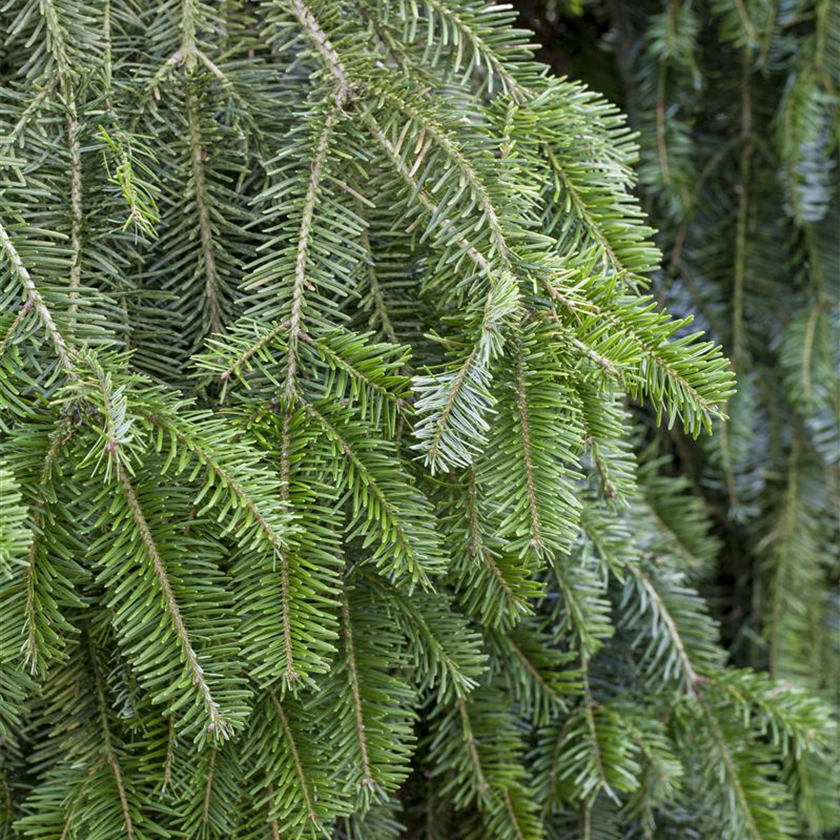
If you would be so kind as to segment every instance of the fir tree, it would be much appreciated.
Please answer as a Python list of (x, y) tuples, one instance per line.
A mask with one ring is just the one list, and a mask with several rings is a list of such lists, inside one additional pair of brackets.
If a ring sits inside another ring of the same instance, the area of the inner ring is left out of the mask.
[[(666, 477), (656, 446), (639, 444), (639, 417), (696, 437), (736, 411), (733, 368), (718, 346), (663, 309), (649, 289), (662, 259), (634, 197), (636, 140), (617, 109), (585, 86), (548, 75), (509, 10), (454, 1), (160, 0), (9, 0), (3, 7), (0, 185), (0, 488), (0, 781), (3, 836), (44, 840), (458, 837), (495, 840), (613, 836), (781, 839), (833, 824), (831, 709), (771, 663), (770, 674), (732, 667), (697, 586), (720, 548), (689, 480)], [(831, 204), (811, 188), (821, 172), (801, 161), (822, 135), (791, 154), (791, 203), (807, 226)], [(782, 494), (793, 541), (817, 552), (820, 532), (796, 477)], [(821, 418), (824, 379), (815, 369), (806, 395)], [(813, 453), (802, 443), (790, 463), (793, 476)], [(785, 575), (811, 574), (781, 558)], [(796, 641), (796, 623), (778, 637)]]

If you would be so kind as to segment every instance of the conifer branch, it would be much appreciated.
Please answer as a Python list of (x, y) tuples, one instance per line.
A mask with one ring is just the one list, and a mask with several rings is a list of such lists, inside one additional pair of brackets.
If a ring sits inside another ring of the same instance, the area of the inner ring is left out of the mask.
[(82, 264), (82, 251), (81, 232), (83, 220), (83, 202), (81, 156), (81, 148), (78, 136), (80, 130), (75, 105), (72, 100), (68, 105), (67, 134), (70, 156), (71, 190), (71, 210), (72, 218), (70, 238), (71, 252), (70, 282), (71, 296), (68, 311), (71, 327), (74, 323), (78, 305), (78, 290), (80, 283)]
[(205, 786), (202, 810), (202, 825), (207, 826), (210, 814), (210, 809), (215, 773), (215, 766), (217, 754), (217, 750), (211, 746), (209, 765)]
[[(492, 240), (504, 270), (509, 272), (513, 270), (509, 249), (499, 216), (492, 202), (485, 184), (468, 158), (452, 139), (433, 121), (427, 118), (416, 108), (397, 99), (390, 100), (395, 110), (403, 113), (420, 126), (425, 136), (436, 143), (453, 162), (464, 182), (470, 185), (486, 218), (492, 234)], [(422, 159), (422, 153), (417, 157)]]
[(488, 45), (477, 31), (466, 23), (457, 11), (439, 0), (424, 0), (424, 4), (434, 11), (441, 18), (452, 23), (459, 33), (461, 38), (469, 42), (475, 52), (479, 54), (496, 75), (501, 79), (506, 90), (517, 103), (521, 105), (527, 99), (534, 95), (533, 91), (519, 83), (509, 70), (506, 63), (496, 51)]
[(246, 345), (236, 353), (225, 368), (219, 375), (219, 379), (226, 383), (233, 375), (239, 375), (242, 370), (280, 335), (290, 327), (290, 321), (284, 320), (269, 329), (257, 340)]
[(192, 187), (196, 208), (205, 278), (204, 298), (207, 308), (208, 329), (211, 334), (223, 332), (223, 328), (219, 295), (219, 279), (217, 273), (213, 230), (211, 224), (206, 189), (204, 167), (204, 158), (206, 151), (202, 143), (196, 94), (189, 87), (185, 94), (192, 177)]
[(476, 740), (473, 734), (466, 700), (460, 697), (457, 701), (458, 710), (461, 721), (463, 737), (468, 746), (470, 758), (477, 782), (476, 791), (481, 799), (486, 797), (490, 789), (485, 775)]
[[(122, 770), (117, 756), (113, 746), (108, 713), (108, 705), (105, 697), (102, 676), (95, 648), (89, 630), (87, 634), (88, 652), (92, 668), (104, 757), (112, 772), (116, 783), (127, 840), (134, 840), (135, 834), (124, 784)], [(65, 827), (69, 830), (69, 820)]]
[(544, 147), (546, 157), (560, 182), (571, 198), (577, 214), (583, 221), (590, 233), (599, 245), (604, 256), (605, 263), (609, 264), (619, 276), (624, 277), (628, 272), (614, 251), (607, 235), (603, 230), (601, 225), (593, 217), (579, 192), (561, 164), (554, 150), (548, 146)]
[(329, 111), (324, 121), (315, 149), (315, 154), (311, 167), (309, 182), (303, 205), (295, 266), (291, 313), (289, 319), (288, 359), (282, 396), (288, 401), (294, 395), (297, 370), (297, 343), (300, 338), (305, 289), (311, 285), (307, 279), (307, 257), (310, 244), (311, 231), (316, 202), (331, 138), (339, 116), (340, 102), (337, 102), (335, 107)]
[[(43, 540), (40, 510), (35, 509), (32, 514), (31, 540), (26, 560), (24, 587), (25, 597), (24, 616), (24, 631), (25, 639), (22, 647), (24, 663), (28, 665), (32, 674), (39, 672), (40, 633), (37, 626), (38, 620), (35, 585), (37, 555), (39, 540)], [(37, 497), (39, 504), (45, 504), (45, 488), (50, 478), (53, 467), (58, 458), (62, 448), (77, 432), (77, 427), (65, 425), (59, 428), (53, 436), (41, 469)]]
[(518, 660), (522, 663), (528, 673), (552, 701), (558, 703), (562, 703), (561, 697), (546, 680), (539, 670), (514, 641), (509, 634), (505, 634), (505, 641)]
[[(282, 635), (285, 655), (285, 662), (283, 678), (288, 685), (292, 686), (300, 679), (295, 664), (291, 620), (291, 604), (289, 560), (285, 547), (277, 549), (277, 556), (280, 562), (279, 572), (280, 582)], [(283, 414), (281, 438), (280, 477), (281, 499), (284, 503), (288, 503), (290, 495), (289, 491), (291, 476), (289, 457), (291, 447), (290, 430), (291, 417), (289, 411), (285, 410)]]
[(400, 343), (388, 312), (375, 266), (373, 254), (367, 227), (363, 227), (362, 232), (362, 243), (367, 255), (366, 268), (375, 310), (387, 340), (395, 345)]
[(66, 35), (59, 16), (54, 0), (43, 0), (39, 5), (39, 11), (43, 18), (48, 34), (47, 42), (49, 51), (56, 63), (56, 74), (63, 82), (72, 69), (67, 46)]
[(149, 558), (180, 648), (193, 682), (197, 686), (208, 721), (206, 730), (222, 738), (229, 737), (229, 724), (219, 710), (218, 705), (214, 699), (181, 615), (180, 609), (171, 587), (165, 565), (150, 530), (127, 471), (121, 462), (117, 461), (116, 468), (118, 480), (122, 488), (141, 541)]
[(348, 666), (348, 673), (351, 686), (356, 739), (359, 749), (362, 774), (362, 785), (371, 790), (375, 788), (376, 784), (372, 774), (365, 729), (365, 721), (353, 635), (348, 601), (345, 593), (342, 599), (341, 604), (342, 626)]
[(40, 292), (3, 225), (0, 223), (0, 245), (10, 265), (12, 272), (20, 281), (26, 299), (34, 309), (53, 345), (59, 361), (67, 374), (74, 378), (76, 377), (75, 365), (71, 357), (71, 352)]
[(599, 781), (599, 788), (610, 794), (612, 793), (607, 777), (602, 756), (601, 746), (599, 742), (598, 733), (594, 715), (594, 710), (597, 704), (593, 698), (589, 678), (589, 659), (585, 653), (581, 656), (583, 691), (582, 706), (592, 753)]
[(450, 417), (472, 370), (476, 366), (478, 357), (478, 350), (476, 346), (466, 357), (458, 369), (447, 392), (441, 411), (433, 424), (428, 446), (428, 458), (431, 463), (435, 463), (439, 457), (439, 452), (444, 440), (444, 435), (449, 424)]
[(300, 0), (289, 0), (291, 8), (295, 16), (320, 55), (330, 73), (337, 82), (336, 105), (339, 110), (351, 97), (351, 85), (350, 80), (339, 55), (310, 9)]
[(360, 369), (350, 361), (334, 351), (327, 343), (316, 339), (306, 333), (300, 333), (298, 338), (314, 348), (336, 368), (342, 370), (352, 379), (369, 389), (383, 399), (393, 404), (396, 409), (403, 409), (406, 405), (405, 401)]
[(714, 714), (706, 701), (701, 695), (698, 700), (702, 713), (713, 739), (725, 769), (726, 776), (735, 795), (739, 810), (743, 816), (751, 840), (764, 840), (757, 826), (751, 805), (742, 785), (741, 779), (731, 753), (726, 744), (726, 739)]
[(24, 662), (28, 664), (32, 673), (36, 672), (38, 666), (37, 653), (38, 649), (37, 614), (35, 599), (35, 567), (38, 533), (40, 525), (40, 517), (37, 511), (32, 515), (32, 526), (33, 536), (26, 560), (27, 564), (25, 574), (25, 620), (24, 629), (26, 634), (23, 648)]
[[(624, 335), (632, 338), (639, 352), (685, 393), (689, 395), (692, 402), (704, 413), (722, 416), (725, 409), (720, 407), (721, 400), (701, 393), (697, 383), (693, 382), (671, 361), (663, 355), (663, 348), (670, 346), (666, 340), (654, 345), (645, 335), (641, 329), (637, 329), (623, 317), (619, 317), (619, 309), (614, 310), (604, 305), (587, 300), (587, 317), (593, 320), (597, 318), (599, 322), (609, 324), (613, 329), (613, 335), (618, 336)], [(627, 376), (626, 370), (618, 369), (605, 359), (607, 365), (618, 371), (619, 375), (626, 380)], [(731, 384), (725, 392), (725, 397), (730, 396)], [(645, 386), (643, 382), (637, 388), (644, 390)], [(577, 307), (568, 307), (574, 311)], [(732, 381), (728, 375), (728, 383)]]
[[(374, 138), (384, 151), (388, 160), (427, 213), (431, 216), (436, 217), (440, 216), (440, 210), (427, 191), (418, 183), (413, 174), (402, 160), (397, 149), (384, 132), (372, 114), (366, 113), (363, 117), (364, 122)], [(476, 265), (482, 273), (491, 276), (491, 265), (485, 256), (476, 249), (465, 238), (459, 238), (459, 244), (462, 249)], [(448, 232), (455, 232), (455, 227), (451, 220), (444, 217), (440, 222), (441, 228)]]
[(269, 697), (280, 721), (283, 733), (292, 755), (294, 767), (300, 789), (304, 798), (307, 819), (314, 826), (318, 826), (318, 820), (313, 807), (309, 784), (306, 778), (297, 745), (281, 703), (274, 690), (269, 688)]
[(501, 571), (493, 556), (491, 549), (485, 544), (479, 520), (477, 478), (473, 468), (468, 470), (467, 491), (468, 547), (471, 558), (486, 564), (494, 578), (503, 592), (514, 613), (527, 610), (527, 604), (512, 588)]
[(383, 518), (393, 536), (393, 542), (399, 557), (404, 558), (412, 577), (420, 581), (425, 588), (431, 585), (422, 560), (415, 550), (414, 543), (407, 532), (400, 513), (391, 503), (387, 494), (364, 460), (338, 428), (308, 402), (305, 406), (306, 413), (316, 421), (338, 444), (347, 459), (361, 478), (369, 493), (381, 509)]
[(10, 133), (9, 138), (10, 141), (17, 141), (30, 121), (39, 111), (43, 104), (51, 95), (57, 82), (56, 77), (45, 81), (44, 85), (31, 100), (21, 114)]
[(505, 787), (502, 794), (505, 806), (511, 824), (514, 828), (516, 840), (526, 840), (519, 818), (515, 811), (511, 798), (510, 789)]
[(528, 413), (528, 398), (526, 385), (522, 367), (521, 348), (515, 360), (515, 381), (517, 408), (519, 419), (519, 430), (521, 438), (530, 517), (530, 545), (534, 550), (539, 551), (543, 548), (543, 541), (541, 531), (539, 506), (536, 487), (535, 473), (532, 452), (532, 445), (530, 423)]
[[(282, 551), (287, 545), (284, 537), (262, 512), (258, 503), (253, 500), (244, 486), (213, 453), (192, 434), (185, 430), (190, 427), (164, 416), (141, 411), (137, 413), (152, 426), (160, 430), (169, 432), (181, 444), (196, 457), (201, 464), (237, 499), (239, 505), (255, 522), (269, 544), (278, 552)], [(287, 496), (282, 500), (287, 503)]]
[(26, 317), (32, 308), (32, 301), (28, 298), (19, 309), (15, 318), (9, 326), (0, 344), (0, 358), (3, 355), (14, 339), (16, 333), (23, 323)]
[(630, 574), (639, 580), (647, 594), (655, 604), (657, 613), (660, 617), (677, 652), (686, 680), (687, 689), (690, 694), (695, 694), (697, 684), (702, 680), (695, 670), (689, 657), (681, 635), (672, 616), (666, 606), (649, 576), (637, 564), (628, 564), (627, 568)]

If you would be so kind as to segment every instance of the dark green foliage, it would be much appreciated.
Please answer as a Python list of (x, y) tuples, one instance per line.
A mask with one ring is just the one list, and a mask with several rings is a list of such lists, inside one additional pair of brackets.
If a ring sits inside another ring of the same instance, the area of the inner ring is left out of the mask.
[[(334, 0), (162, 0), (11, 0), (0, 7), (0, 719), (0, 832), (16, 840), (254, 840), (448, 838), (471, 840), (676, 836), (688, 824), (699, 836), (775, 840), (832, 826), (833, 719), (821, 698), (780, 678), (814, 674), (801, 639), (815, 617), (783, 593), (821, 591), (822, 562), (791, 562), (793, 549), (813, 559), (825, 546), (825, 498), (814, 479), (833, 451), (829, 279), (768, 348), (743, 330), (731, 353), (745, 380), (741, 392), (718, 344), (692, 330), (682, 291), (670, 316), (657, 301), (660, 253), (634, 196), (637, 143), (619, 110), (578, 83), (549, 76), (508, 9), (450, 0), (345, 3)], [(692, 480), (714, 483), (736, 455), (751, 467), (731, 471), (738, 487), (756, 475), (779, 495), (780, 519), (746, 486), (743, 522), (768, 568), (770, 675), (731, 666), (700, 588), (721, 549)], [(815, 56), (783, 99), (799, 145), (784, 148), (784, 195), (811, 268), (831, 212), (832, 88)], [(793, 403), (766, 436), (794, 439), (786, 471), (757, 470), (752, 437), (738, 423), (759, 400), (764, 366), (744, 361), (757, 348), (780, 357)], [(710, 455), (690, 478), (668, 476), (668, 441), (712, 431), (729, 412), (735, 421), (703, 447)], [(650, 33), (650, 57), (695, 73), (691, 8), (676, 37)], [(802, 38), (823, 37), (826, 67), (838, 42), (835, 19), (802, 22)], [(738, 49), (754, 49), (725, 8), (721, 24)], [(697, 230), (726, 218), (722, 208), (698, 209)], [(642, 185), (657, 183), (643, 130)], [(678, 190), (661, 196), (672, 214), (688, 199)], [(770, 43), (771, 66), (799, 50)], [(772, 305), (756, 300), (758, 315), (771, 323)], [(716, 295), (697, 312), (726, 305)]]

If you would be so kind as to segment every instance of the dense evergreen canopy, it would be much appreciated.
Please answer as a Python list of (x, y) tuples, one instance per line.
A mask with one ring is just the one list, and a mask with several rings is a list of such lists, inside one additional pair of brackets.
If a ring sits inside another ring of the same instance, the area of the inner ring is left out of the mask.
[[(816, 472), (806, 486), (799, 462), (830, 462), (837, 409), (825, 358), (835, 290), (811, 278), (833, 211), (838, 25), (832, 4), (800, 26), (823, 50), (792, 46), (814, 108), (801, 111), (793, 82), (791, 120), (819, 123), (787, 156), (789, 223), (808, 254), (796, 282), (813, 295), (803, 312), (756, 290), (762, 332), (747, 329), (752, 261), (736, 258), (733, 333), (702, 325), (730, 346), (732, 362), (690, 320), (707, 302), (659, 281), (661, 256), (634, 195), (637, 142), (618, 109), (577, 82), (551, 77), (506, 9), (453, 0), (159, 0), (9, 0), (0, 7), (0, 492), (0, 826), (5, 837), (44, 840), (299, 838), (521, 840), (610, 837), (797, 838), (835, 825), (831, 713), (815, 685), (798, 684), (810, 610), (784, 594), (820, 580), (822, 566), (799, 563), (827, 545), (826, 521), (807, 505), (828, 502)], [(689, 478), (671, 476), (670, 442), (709, 433), (730, 413), (729, 432), (704, 438), (712, 485), (719, 474), (754, 487), (753, 457), (771, 448), (748, 430), (762, 375), (780, 356), (793, 402), (775, 417), (776, 446), (795, 455), (779, 483), (783, 516), (754, 514), (745, 490), (743, 524), (768, 557), (768, 596), (781, 606), (767, 635), (771, 674), (732, 665), (699, 590), (722, 545)], [(709, 235), (716, 179), (693, 176), (697, 158), (651, 159), (643, 126), (641, 180), (698, 264), (698, 280), (720, 295), (728, 272), (691, 239)], [(649, 67), (669, 67), (687, 85), (697, 71), (687, 21), (697, 10), (675, 3), (646, 42)], [(720, 22), (750, 77), (756, 57), (724, 8)], [(756, 203), (742, 199), (734, 248), (746, 249), (752, 228)], [(757, 134), (738, 184), (742, 196), (761, 155)], [(778, 307), (794, 316), (781, 349), (771, 323)], [(673, 318), (653, 293), (673, 289)]]

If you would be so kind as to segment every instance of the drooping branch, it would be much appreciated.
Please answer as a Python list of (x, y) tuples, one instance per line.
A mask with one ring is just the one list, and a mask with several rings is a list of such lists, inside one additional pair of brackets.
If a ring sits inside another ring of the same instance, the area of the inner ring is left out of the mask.
[(370, 789), (374, 789), (376, 785), (372, 772), (365, 727), (364, 707), (361, 695), (360, 682), (348, 601), (346, 593), (342, 597), (341, 608), (342, 624), (348, 668), (348, 672), (351, 688), (356, 737), (360, 753), (362, 776), (362, 785)]
[(629, 563), (626, 567), (629, 573), (638, 580), (651, 600), (654, 604), (658, 616), (664, 624), (667, 634), (677, 653), (686, 681), (687, 690), (692, 694), (696, 694), (698, 684), (701, 680), (691, 661), (681, 634), (672, 615), (663, 601), (659, 592), (648, 575), (636, 563)]
[(514, 376), (516, 395), (516, 404), (519, 421), (519, 432), (522, 449), (522, 455), (525, 474), (529, 514), (530, 534), (531, 538), (530, 545), (535, 551), (540, 551), (544, 546), (541, 525), (541, 515), (536, 485), (535, 471), (530, 423), (527, 386), (525, 380), (521, 348), (519, 348), (514, 363)]
[(60, 363), (67, 374), (73, 378), (77, 377), (75, 366), (72, 357), (73, 353), (55, 322), (52, 312), (46, 304), (42, 295), (23, 262), (4, 226), (0, 222), (0, 246), (5, 254), (14, 275), (18, 278), (22, 285), (25, 298), (34, 309), (52, 343)]
[(463, 737), (468, 746), (470, 757), (477, 783), (476, 790), (480, 798), (485, 797), (491, 788), (486, 778), (476, 739), (473, 732), (468, 710), (466, 698), (458, 698), (457, 703), (459, 714), (461, 720)]
[(336, 103), (339, 108), (351, 98), (351, 85), (349, 76), (335, 48), (315, 17), (306, 5), (300, 0), (290, 0), (291, 9), (337, 83)]
[(308, 257), (311, 239), (314, 213), (332, 135), (339, 116), (339, 105), (337, 104), (328, 113), (321, 128), (310, 170), (310, 176), (304, 200), (297, 245), (292, 293), (292, 305), (289, 320), (288, 357), (282, 396), (288, 401), (295, 393), (298, 360), (297, 355), (297, 347), (301, 332), (305, 294), (308, 284)]
[(160, 553), (132, 484), (128, 472), (118, 459), (116, 468), (117, 476), (145, 551), (151, 563), (153, 573), (161, 592), (179, 646), (183, 655), (193, 683), (197, 687), (208, 720), (207, 731), (223, 738), (229, 734), (229, 724), (219, 710), (219, 706), (213, 698), (204, 670), (199, 664), (198, 657), (183, 619), (179, 605), (171, 586), (165, 563)]
[(204, 268), (204, 297), (208, 329), (210, 333), (219, 333), (223, 330), (220, 282), (216, 264), (214, 237), (211, 223), (204, 164), (206, 151), (201, 139), (200, 120), (195, 92), (189, 87), (185, 95), (193, 194), (196, 208), (201, 246), (201, 257)]
[(314, 794), (310, 789), (310, 784), (305, 774), (296, 739), (290, 727), (289, 722), (281, 702), (273, 689), (269, 689), (269, 696), (276, 712), (293, 761), (295, 772), (304, 801), (308, 820), (314, 828), (318, 826), (318, 820), (313, 805)]
[(80, 128), (73, 99), (68, 105), (67, 136), (70, 155), (71, 201), (71, 213), (72, 217), (70, 238), (71, 250), (70, 289), (71, 302), (68, 311), (71, 327), (75, 324), (75, 319), (78, 307), (78, 292), (81, 278), (82, 258), (82, 246), (81, 235), (83, 220), (83, 203), (81, 149), (79, 138)]
[[(123, 822), (127, 840), (134, 840), (135, 834), (133, 822), (130, 811), (122, 771), (117, 754), (114, 748), (109, 717), (110, 708), (104, 693), (104, 679), (98, 659), (98, 655), (88, 629), (87, 634), (88, 652), (94, 679), (94, 684), (104, 757), (113, 774), (118, 793)], [(64, 828), (69, 829), (69, 821)]]

